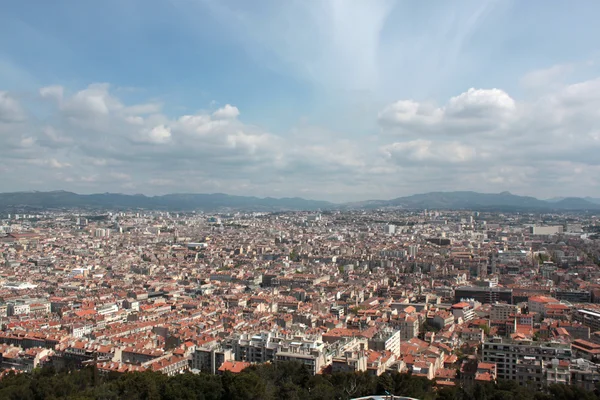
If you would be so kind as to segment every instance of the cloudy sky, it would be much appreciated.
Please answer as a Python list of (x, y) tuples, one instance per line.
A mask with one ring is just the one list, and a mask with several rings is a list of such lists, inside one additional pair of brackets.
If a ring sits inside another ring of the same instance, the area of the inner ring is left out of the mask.
[(0, 191), (65, 189), (81, 193), (108, 192), (158, 194), (178, 192), (223, 193), (278, 197), (291, 196), (338, 201), (383, 199), (436, 190), (506, 191), (543, 198), (558, 196), (600, 196), (600, 24), (600, 1), (516, 0), (405, 1), (399, 0), (155, 0), (29, 0), (6, 2), (0, 15)]

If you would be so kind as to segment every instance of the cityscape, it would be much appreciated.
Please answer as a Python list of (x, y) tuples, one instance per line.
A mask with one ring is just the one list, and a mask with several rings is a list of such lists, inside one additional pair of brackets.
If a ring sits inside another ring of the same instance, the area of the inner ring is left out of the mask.
[(144, 210), (54, 210), (2, 215), (0, 227), (1, 367), (4, 375), (10, 371), (27, 372), (48, 366), (78, 368), (93, 365), (101, 373), (155, 371), (171, 376), (183, 373), (236, 374), (253, 365), (295, 361), (306, 366), (311, 375), (363, 372), (377, 377), (394, 371), (428, 379), (438, 388), (508, 380), (536, 390), (561, 383), (593, 391), (600, 379), (600, 216), (589, 212), (534, 213), (455, 210), (407, 210), (393, 207), (373, 210), (248, 212), (175, 212)]
[(102, 0), (5, 0), (0, 8), (0, 400), (600, 400), (600, 46), (600, 0)]

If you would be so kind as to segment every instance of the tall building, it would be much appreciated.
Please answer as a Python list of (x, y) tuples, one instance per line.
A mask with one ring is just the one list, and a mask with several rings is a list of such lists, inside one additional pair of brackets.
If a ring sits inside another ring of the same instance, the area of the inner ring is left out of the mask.
[(581, 309), (577, 309), (572, 315), (574, 321), (579, 322), (585, 326), (589, 327), (591, 331), (595, 332), (600, 330), (600, 313), (591, 310)]
[(417, 245), (410, 245), (409, 248), (409, 257), (414, 258), (417, 256), (419, 246)]
[(588, 290), (557, 290), (554, 294), (555, 298), (559, 300), (564, 300), (573, 303), (591, 303), (591, 292)]
[(283, 361), (295, 360), (303, 363), (309, 367), (313, 373), (317, 373), (325, 364), (325, 349), (323, 341), (318, 337), (312, 337), (308, 335), (299, 334), (295, 335), (285, 335), (275, 332), (261, 332), (253, 335), (249, 334), (243, 334), (235, 335), (227, 339), (225, 347), (231, 349), (235, 356), (235, 361), (244, 361), (254, 363), (259, 363)]
[(275, 361), (278, 362), (294, 361), (299, 362), (308, 367), (309, 371), (313, 374), (317, 374), (327, 363), (327, 357), (324, 348), (324, 342), (311, 342), (285, 341), (280, 347), (275, 356)]
[(373, 337), (368, 340), (368, 348), (372, 350), (381, 351), (389, 351), (396, 355), (400, 354), (401, 335), (399, 330), (382, 330), (377, 334)]
[(496, 336), (483, 344), (483, 361), (497, 364), (497, 375), (499, 379), (514, 380), (519, 380), (519, 374), (523, 375), (527, 370), (524, 365), (536, 361), (545, 363), (549, 363), (553, 360), (570, 360), (572, 356), (572, 352), (570, 344), (566, 344), (550, 342), (535, 342), (527, 340), (520, 341), (504, 340)]
[(464, 299), (472, 299), (484, 304), (493, 304), (497, 302), (505, 302), (511, 304), (513, 303), (513, 293), (512, 289), (497, 287), (487, 287), (463, 286), (455, 289), (455, 302), (460, 302)]
[(211, 347), (198, 347), (191, 356), (190, 363), (190, 367), (207, 373), (217, 374), (215, 373), (223, 363), (227, 361), (233, 361), (235, 358), (231, 349), (224, 349), (219, 346), (213, 346)]
[(520, 308), (516, 305), (509, 304), (503, 303), (493, 303), (490, 314), (490, 319), (495, 321), (502, 320), (507, 320), (511, 317), (509, 316), (520, 313)]
[(109, 237), (110, 235), (110, 229), (98, 228), (96, 230), (95, 228), (94, 235), (96, 237)]
[(396, 226), (392, 224), (387, 224), (384, 228), (384, 233), (387, 234), (391, 235), (395, 234), (396, 230)]

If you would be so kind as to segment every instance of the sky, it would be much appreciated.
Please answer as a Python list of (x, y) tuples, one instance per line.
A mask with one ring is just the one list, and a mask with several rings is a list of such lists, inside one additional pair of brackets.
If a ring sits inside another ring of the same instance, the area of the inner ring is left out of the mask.
[(0, 192), (66, 190), (82, 193), (111, 192), (154, 195), (169, 193), (221, 193), (267, 197), (301, 197), (339, 202), (390, 198), (433, 191), (469, 190), (493, 193), (506, 191), (543, 198), (566, 196), (600, 197), (600, 29), (600, 2), (593, 0), (570, 2), (555, 0), (461, 0), (457, 1), (351, 0), (102, 0), (29, 0), (4, 4), (0, 19)]

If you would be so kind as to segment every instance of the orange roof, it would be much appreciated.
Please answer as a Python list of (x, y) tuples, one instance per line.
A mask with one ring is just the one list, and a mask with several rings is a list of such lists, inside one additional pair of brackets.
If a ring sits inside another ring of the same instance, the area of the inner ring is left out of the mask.
[(240, 372), (251, 365), (251, 364), (247, 362), (237, 361), (226, 361), (219, 367), (218, 371), (223, 372), (228, 371), (232, 373), (238, 373)]
[(555, 299), (550, 297), (542, 296), (533, 296), (533, 297), (528, 298), (529, 302), (548, 303), (558, 303), (558, 300)]
[(465, 302), (460, 302), (453, 305), (452, 306), (453, 309), (460, 309), (468, 307), (470, 307), (470, 304)]
[(475, 380), (480, 381), (489, 381), (487, 382), (493, 381), (493, 377), (490, 373), (486, 372), (485, 373), (477, 374), (475, 378)]
[(563, 304), (558, 303), (556, 304), (549, 304), (546, 306), (546, 310), (552, 309), (559, 310), (565, 310), (569, 309), (569, 307)]
[(96, 311), (92, 309), (84, 309), (73, 312), (79, 317), (82, 317), (96, 314)]
[(479, 362), (477, 366), (478, 369), (481, 369), (492, 370), (496, 368), (496, 364), (492, 363)]

